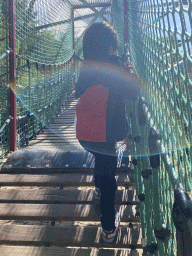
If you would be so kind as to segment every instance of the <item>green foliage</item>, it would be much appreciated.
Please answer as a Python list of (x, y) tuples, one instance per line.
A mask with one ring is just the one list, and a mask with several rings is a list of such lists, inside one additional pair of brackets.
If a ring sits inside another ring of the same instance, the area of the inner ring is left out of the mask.
[[(57, 59), (60, 52), (64, 53), (69, 52), (69, 44), (71, 44), (71, 50), (72, 48), (72, 34), (68, 28), (68, 30), (64, 29), (62, 32), (63, 24), (59, 25), (56, 27), (51, 25), (46, 28), (38, 29), (37, 28), (41, 22), (41, 16), (38, 16), (38, 12), (37, 14), (34, 7), (36, 2), (35, 0), (16, 0), (16, 31), (17, 37), (17, 53), (20, 57), (43, 63), (50, 64), (54, 64)], [(65, 53), (61, 62), (67, 61), (72, 54), (72, 49), (69, 54), (71, 55), (66, 57)], [(63, 40), (65, 40), (67, 34), (71, 34), (70, 39), (64, 45)], [(66, 25), (70, 28), (72, 22), (68, 22), (70, 23)], [(20, 67), (20, 61), (18, 61), (18, 67)]]
[(3, 1), (1, 0), (0, 5), (0, 56), (4, 53), (7, 48), (7, 30), (8, 26), (7, 21), (8, 16), (7, 9), (7, 1)]

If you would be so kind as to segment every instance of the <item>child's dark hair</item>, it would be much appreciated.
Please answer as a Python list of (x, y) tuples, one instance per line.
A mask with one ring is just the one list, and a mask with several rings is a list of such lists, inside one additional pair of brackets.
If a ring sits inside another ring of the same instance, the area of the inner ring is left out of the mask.
[(118, 48), (118, 39), (117, 34), (112, 26), (107, 23), (103, 22), (99, 23), (95, 23), (89, 26), (85, 33), (84, 37), (83, 38), (83, 55), (85, 60), (103, 60), (107, 59), (110, 55), (110, 50), (112, 46), (113, 51), (117, 50)]

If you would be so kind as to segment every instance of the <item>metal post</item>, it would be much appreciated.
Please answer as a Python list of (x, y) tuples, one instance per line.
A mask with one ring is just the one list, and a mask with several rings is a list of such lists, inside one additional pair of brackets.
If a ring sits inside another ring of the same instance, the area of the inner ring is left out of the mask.
[(17, 146), (17, 141), (16, 137), (17, 133), (16, 114), (16, 97), (14, 93), (15, 91), (16, 93), (16, 38), (15, 19), (15, 0), (9, 0), (9, 9), (8, 7), (9, 13), (9, 47), (11, 50), (11, 52), (9, 56), (9, 82), (12, 89), (12, 91), (10, 88), (10, 113), (11, 117), (10, 126), (10, 149), (11, 151), (15, 151)]
[[(128, 36), (128, 1), (126, 0), (123, 1), (124, 7), (124, 49), (123, 60), (123, 64), (124, 66), (126, 61), (127, 63), (127, 51), (128, 39), (129, 41)], [(128, 134), (127, 132), (126, 141), (126, 149), (128, 150), (128, 154), (130, 155), (129, 144), (129, 139)], [(127, 100), (125, 100), (126, 106), (126, 113), (127, 111)]]
[(74, 73), (74, 85), (76, 81), (76, 63), (75, 48), (75, 39), (74, 24), (74, 8), (72, 11), (72, 28), (73, 42), (73, 67), (74, 71), (73, 69)]

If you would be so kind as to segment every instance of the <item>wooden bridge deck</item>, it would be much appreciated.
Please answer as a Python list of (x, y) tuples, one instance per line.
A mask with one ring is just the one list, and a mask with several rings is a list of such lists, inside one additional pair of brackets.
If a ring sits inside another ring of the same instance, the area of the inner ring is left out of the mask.
[[(122, 256), (129, 255), (142, 255), (141, 236), (140, 219), (135, 216), (136, 210), (135, 194), (134, 183), (132, 178), (130, 169), (119, 161), (119, 167), (117, 170), (117, 179), (118, 189), (116, 195), (116, 207), (121, 216), (121, 223), (116, 244), (110, 246), (106, 246), (101, 243), (101, 234), (102, 230), (100, 222), (100, 209), (93, 201), (94, 182), (93, 177), (94, 157), (89, 153), (83, 151), (75, 137), (74, 126), (75, 105), (76, 101), (71, 97), (68, 103), (55, 121), (50, 127), (52, 131), (46, 129), (44, 133), (38, 136), (36, 140), (30, 141), (29, 146), (18, 150), (12, 153), (0, 171), (0, 255), (5, 256), (49, 256), (72, 255), (76, 256), (97, 255), (101, 256), (110, 255)], [(132, 227), (128, 224), (132, 223)]]

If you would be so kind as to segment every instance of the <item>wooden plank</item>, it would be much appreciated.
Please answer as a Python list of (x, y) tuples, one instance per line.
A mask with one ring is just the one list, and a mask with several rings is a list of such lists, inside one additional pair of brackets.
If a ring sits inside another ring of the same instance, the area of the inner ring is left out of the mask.
[(78, 149), (80, 147), (80, 143), (79, 142), (74, 140), (75, 141), (72, 141), (68, 139), (62, 138), (63, 142), (62, 143), (58, 142), (52, 143), (54, 142), (49, 141), (51, 142), (37, 141), (30, 141), (28, 146), (36, 146), (41, 147), (39, 146), (55, 147), (62, 147), (69, 146), (73, 147), (72, 146), (76, 148), (74, 149)]
[(55, 124), (63, 124), (61, 125), (72, 124), (74, 127), (75, 118), (74, 120), (75, 116), (73, 119), (65, 118), (61, 118), (63, 119), (59, 118), (55, 119), (54, 122), (50, 123), (50, 125)]
[(57, 134), (70, 133), (75, 132), (75, 130), (72, 126), (72, 128), (62, 129), (52, 129), (48, 130), (43, 133), (42, 132), (42, 136), (44, 134)]
[[(93, 200), (93, 196), (94, 190), (83, 190), (75, 189), (71, 190), (67, 189), (68, 190), (52, 189), (5, 189), (1, 188), (0, 191), (0, 203), (26, 203), (31, 204), (29, 203), (38, 204), (81, 204), (95, 204)], [(135, 190), (116, 190), (116, 205), (120, 205), (130, 203), (128, 204), (136, 205), (135, 198)]]
[[(7, 173), (14, 174), (55, 174), (60, 173), (65, 174), (69, 173), (82, 174), (93, 174), (94, 172), (94, 168), (54, 168), (37, 168), (33, 167), (27, 168), (10, 168), (3, 166), (0, 170), (0, 174), (7, 174)], [(116, 168), (116, 173), (118, 174), (122, 173), (129, 174), (131, 173), (131, 169), (126, 167)], [(2, 176), (0, 175), (0, 184), (1, 182), (1, 178)]]
[(64, 134), (61, 136), (55, 135), (55, 134), (51, 136), (50, 135), (44, 136), (38, 136), (36, 139), (36, 141), (50, 141), (54, 140), (57, 141), (61, 141), (62, 138), (69, 139), (75, 139), (76, 141), (76, 137), (75, 134)]
[(64, 139), (62, 143), (57, 142), (57, 143), (44, 142), (40, 141), (31, 141), (29, 142), (29, 146), (36, 146), (34, 145), (41, 146), (45, 146), (49, 147), (53, 146), (55, 147), (64, 145), (62, 146), (69, 146), (69, 145), (78, 147), (80, 144), (79, 142), (74, 140), (75, 141), (68, 141), (70, 140), (66, 141)]
[(69, 114), (67, 113), (71, 114), (75, 114), (76, 112), (76, 103), (72, 106), (68, 105), (68, 107), (67, 105), (65, 109), (61, 109), (61, 111), (59, 115), (58, 116), (58, 117), (64, 115)]
[(66, 108), (61, 108), (61, 112), (60, 115), (67, 113), (71, 113), (72, 111), (72, 113), (76, 111), (76, 101), (75, 103), (70, 105), (71, 104), (68, 104), (64, 107)]
[(53, 120), (55, 121), (53, 122), (57, 121), (62, 122), (63, 121), (64, 122), (68, 120), (69, 121), (73, 123), (74, 125), (75, 119), (75, 114), (71, 115), (73, 114), (64, 114), (66, 115), (59, 116)]
[(47, 127), (44, 131), (44, 133), (48, 132), (57, 131), (75, 131), (74, 127), (70, 126), (65, 126), (67, 127), (62, 128), (64, 127), (60, 128), (58, 126), (58, 129), (54, 128), (52, 128), (51, 131), (49, 126), (49, 130)]
[(76, 139), (76, 138), (75, 134), (74, 134), (68, 133), (70, 134), (63, 134), (57, 135), (59, 134), (48, 135), (38, 136), (36, 140), (42, 140), (40, 141), (47, 140), (57, 140), (55, 141), (60, 140), (63, 138), (65, 139), (67, 138), (72, 139)]
[[(53, 221), (51, 220), (60, 221), (100, 221), (100, 210), (97, 206), (88, 204), (79, 204), (77, 205), (69, 204), (15, 204), (11, 203), (11, 204), (2, 203), (0, 206), (0, 220), (20, 220), (43, 221)], [(140, 218), (134, 216), (136, 212), (135, 206), (130, 205), (126, 206), (125, 204), (121, 206), (116, 206), (117, 210), (119, 210), (121, 217), (121, 222), (130, 222), (128, 221), (136, 222), (140, 222)]]
[[(78, 145), (80, 144), (76, 145), (70, 144), (70, 143), (63, 145), (62, 144), (55, 146), (53, 144), (49, 146), (45, 145), (41, 145), (39, 142), (37, 145), (30, 145), (29, 143), (28, 148), (27, 146), (28, 151), (33, 151), (34, 153), (36, 149), (38, 151), (40, 150), (45, 151), (47, 150), (49, 154), (49, 150), (50, 151), (54, 152), (52, 151), (58, 152), (56, 151), (61, 151), (65, 153), (70, 151), (71, 152), (82, 150), (84, 149)], [(38, 163), (36, 167), (36, 163), (34, 163), (30, 166), (40, 168), (44, 168), (46, 164), (39, 166)], [(63, 166), (59, 165), (59, 166), (52, 165), (49, 167), (54, 168), (65, 168), (65, 166)], [(25, 161), (22, 165), (22, 167), (27, 165)], [(16, 167), (19, 168), (19, 166)], [(40, 158), (39, 160), (41, 160)]]
[(5, 256), (73, 256), (91, 256), (89, 255), (98, 256), (112, 256), (116, 255), (127, 256), (142, 256), (142, 254), (143, 250), (141, 249), (134, 250), (128, 249), (116, 249), (88, 248), (81, 248), (77, 247), (73, 248), (69, 248), (54, 246), (49, 247), (41, 246), (13, 246), (1, 245), (0, 248), (0, 255)]
[[(40, 186), (48, 187), (75, 186), (94, 186), (94, 179), (93, 175), (79, 174), (51, 174), (47, 175), (19, 174), (2, 174), (0, 177), (0, 186)], [(131, 182), (130, 179), (129, 175), (126, 174), (116, 175), (117, 185), (122, 186), (135, 186), (134, 182)]]
[(76, 134), (75, 132), (71, 133), (73, 132), (64, 132), (66, 133), (61, 134), (63, 133), (59, 134), (55, 133), (46, 134), (38, 135), (37, 139), (35, 140), (42, 140), (46, 138), (56, 139), (58, 139), (56, 138), (61, 139), (60, 137), (76, 138)]
[(66, 125), (54, 125), (50, 124), (49, 127), (50, 131), (54, 131), (58, 130), (59, 131), (70, 130), (74, 130), (74, 124)]
[(78, 100), (78, 98), (77, 100), (74, 96), (69, 98), (68, 98), (64, 105), (64, 109), (65, 108), (68, 106), (75, 106)]
[(75, 120), (75, 113), (74, 115), (68, 114), (69, 115), (65, 115), (55, 118), (54, 120), (54, 124), (56, 120), (57, 121), (61, 122), (64, 121), (62, 122), (69, 121), (74, 124)]
[(37, 136), (37, 138), (43, 136), (61, 136), (67, 134), (73, 134), (75, 135), (76, 133), (74, 129), (70, 130), (61, 130), (63, 129), (59, 130), (51, 129), (51, 130), (47, 132), (47, 131)]
[(63, 124), (64, 125), (69, 123), (73, 125), (74, 125), (75, 119), (75, 117), (71, 118), (71, 119), (67, 117), (68, 118), (58, 118), (54, 120), (55, 121), (50, 124)]
[(50, 141), (51, 143), (52, 141), (59, 142), (64, 139), (65, 140), (72, 140), (70, 139), (76, 140), (75, 135), (67, 135), (64, 134), (59, 136), (57, 135), (53, 136), (49, 136), (41, 137), (37, 138), (36, 141), (46, 142)]
[(66, 142), (62, 144), (63, 143), (43, 143), (40, 141), (35, 143), (31, 143), (27, 146), (35, 146), (50, 147), (54, 147), (52, 146), (57, 147), (68, 147), (70, 146), (76, 149), (78, 148), (80, 144), (76, 143), (74, 143)]
[[(68, 134), (69, 132), (69, 134), (74, 133), (76, 133), (74, 129), (74, 128), (70, 129), (66, 129), (68, 130), (64, 129), (66, 130), (60, 129), (61, 130), (57, 129), (52, 129), (48, 131), (46, 131), (40, 135), (49, 135), (54, 134), (58, 135), (62, 134), (60, 135), (64, 134)], [(38, 136), (40, 136), (39, 134)]]
[[(37, 246), (69, 246), (94, 247), (109, 247), (102, 243), (101, 238), (102, 233), (102, 229), (100, 225), (86, 226), (54, 226), (56, 227), (37, 225), (0, 225), (0, 244), (21, 245), (28, 246), (26, 245)], [(132, 229), (125, 226), (120, 226), (119, 230), (116, 244), (110, 246), (110, 248), (128, 248), (132, 245), (136, 245), (136, 248), (141, 248), (141, 230), (140, 225), (134, 225)]]
[[(55, 130), (57, 129), (47, 130), (43, 133), (40, 134), (43, 135), (50, 134), (48, 135), (53, 134), (55, 134), (62, 133), (60, 134), (65, 133), (75, 133), (75, 129), (73, 128), (69, 128), (71, 129), (63, 129), (57, 130), (59, 129)], [(38, 136), (40, 136), (39, 134)]]
[(33, 145), (44, 146), (44, 145), (48, 146), (57, 147), (57, 145), (62, 145), (63, 143), (63, 147), (65, 145), (76, 145), (76, 146), (80, 145), (79, 141), (76, 139), (68, 139), (63, 137), (62, 139), (61, 137), (61, 141), (58, 141), (54, 143), (53, 144), (51, 140), (46, 142), (47, 141), (39, 141), (37, 140), (29, 141), (29, 145)]
[(66, 140), (67, 141), (77, 141), (77, 140), (74, 135), (70, 136), (71, 135), (64, 135), (60, 136), (55, 136), (53, 137), (47, 136), (43, 138), (38, 138), (34, 141), (39, 142), (45, 142), (43, 143), (48, 142), (53, 142), (55, 141), (57, 143), (62, 143)]
[(40, 142), (45, 143), (57, 143), (62, 144), (65, 142), (62, 140), (66, 140), (67, 142), (76, 140), (75, 137), (76, 136), (70, 137), (69, 138), (66, 134), (66, 136), (58, 137), (46, 137), (42, 139), (37, 138), (36, 141), (38, 144), (39, 142), (42, 143)]
[(69, 116), (74, 116), (76, 112), (76, 109), (74, 108), (72, 109), (64, 110), (64, 111), (56, 116), (59, 118), (65, 116), (71, 115)]
[(73, 107), (71, 106), (68, 107), (70, 108), (62, 109), (60, 114), (57, 116), (61, 116), (69, 113), (71, 114), (75, 114), (76, 112), (76, 102), (75, 105)]
[(76, 112), (76, 110), (74, 109), (75, 110), (71, 110), (65, 111), (62, 113), (56, 116), (58, 117), (54, 118), (54, 120), (59, 119), (63, 119), (63, 118), (75, 120), (74, 119)]
[(68, 133), (68, 134), (63, 133), (59, 135), (56, 133), (55, 132), (55, 136), (51, 136), (44, 134), (46, 135), (41, 136), (37, 136), (37, 138), (35, 140), (29, 141), (29, 143), (38, 141), (39, 140), (50, 140), (54, 139), (59, 140), (63, 143), (63, 140), (61, 139), (67, 139), (71, 141), (74, 141), (79, 143), (78, 138), (77, 140), (75, 134)]
[(60, 124), (49, 124), (49, 128), (61, 128), (59, 129), (69, 127), (74, 127), (74, 123), (69, 123), (67, 124), (67, 123), (62, 125)]
[(74, 137), (72, 138), (76, 139), (76, 132), (74, 130), (70, 131), (56, 130), (50, 130), (52, 131), (43, 134), (39, 136), (37, 136), (37, 139), (42, 137), (44, 136), (48, 137), (52, 137), (56, 136), (57, 137), (61, 137), (65, 136), (65, 137), (69, 135), (73, 135)]
[[(63, 122), (63, 125), (70, 124), (74, 125), (74, 118), (73, 120), (65, 119), (65, 120), (64, 122), (62, 118), (61, 121), (61, 123), (58, 119), (53, 122), (55, 123), (50, 123), (49, 126), (52, 125), (58, 124), (62, 124)], [(57, 120), (58, 120), (58, 121), (57, 122)]]
[(58, 117), (53, 120), (60, 120), (67, 119), (73, 121), (74, 121), (76, 111), (71, 112), (65, 113), (64, 113), (60, 115), (56, 116)]

